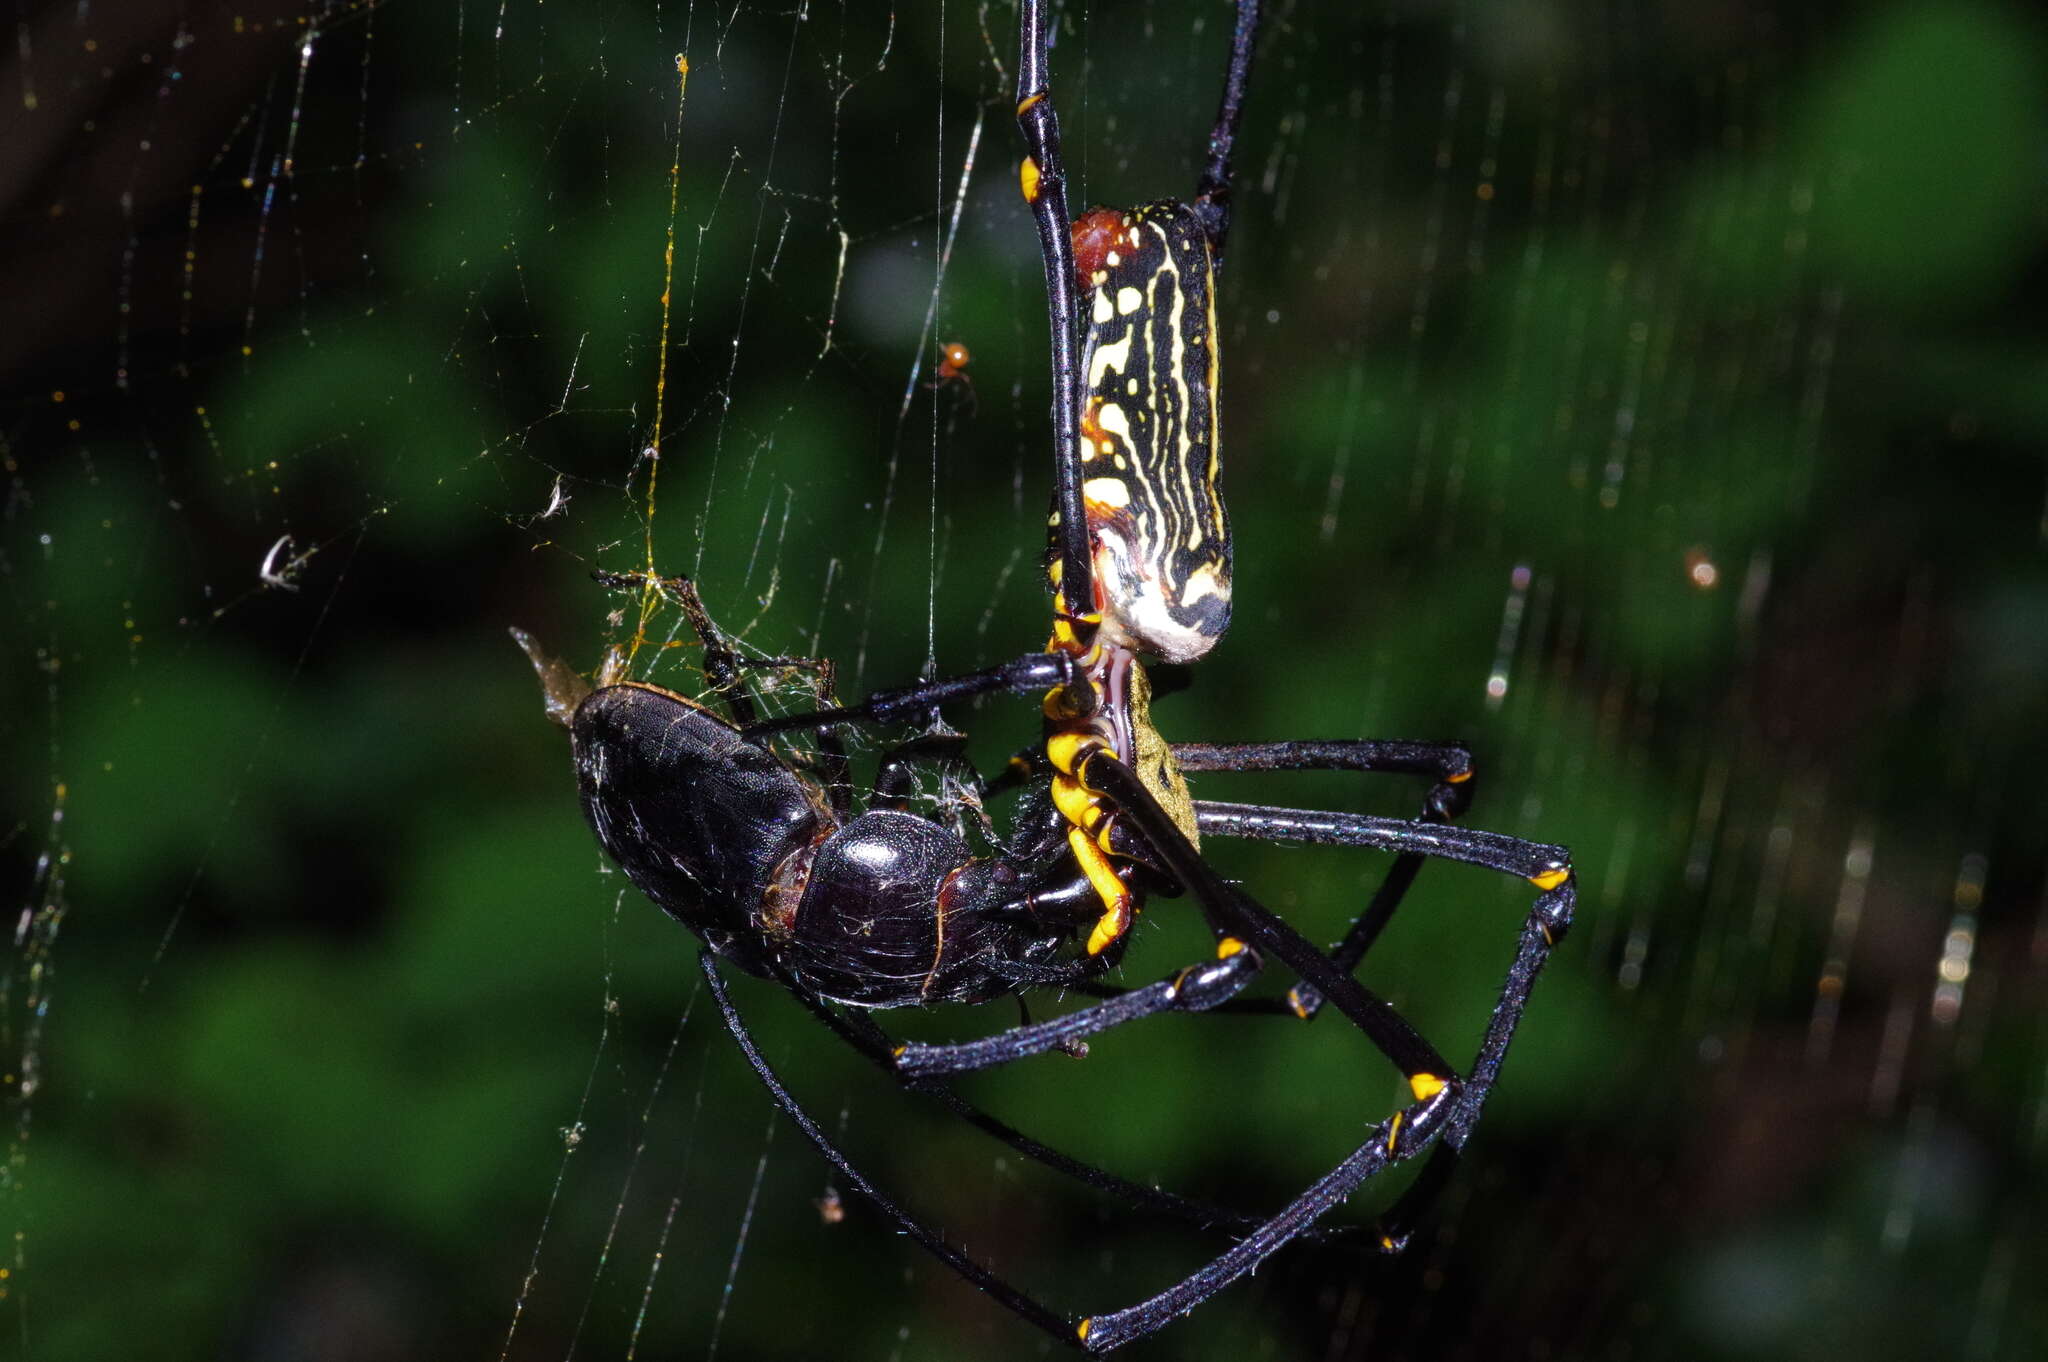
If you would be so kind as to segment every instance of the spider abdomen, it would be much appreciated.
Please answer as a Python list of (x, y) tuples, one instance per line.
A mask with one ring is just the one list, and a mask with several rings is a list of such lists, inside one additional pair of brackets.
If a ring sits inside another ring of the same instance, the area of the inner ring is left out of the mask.
[(1232, 555), (1228, 517), (1219, 491), (1220, 459), (1216, 402), (1217, 352), (1211, 247), (1198, 213), (1182, 203), (1163, 201), (1128, 211), (1097, 209), (1083, 215), (1072, 228), (1085, 327), (1081, 357), (1080, 472), (1097, 601), (1111, 640), (1179, 664), (1208, 653), (1226, 629), (1230, 618)]

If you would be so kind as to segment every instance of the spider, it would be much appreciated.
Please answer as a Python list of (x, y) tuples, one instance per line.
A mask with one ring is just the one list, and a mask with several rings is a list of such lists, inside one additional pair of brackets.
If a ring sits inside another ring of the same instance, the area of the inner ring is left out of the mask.
[(944, 342), (940, 349), (941, 358), (936, 370), (936, 381), (941, 384), (958, 380), (965, 380), (971, 385), (971, 378), (966, 372), (972, 357), (969, 349), (962, 341)]
[(973, 392), (973, 378), (967, 371), (972, 359), (971, 351), (963, 342), (951, 341), (940, 344), (940, 357), (930, 386), (935, 389), (953, 385), (962, 385), (971, 400)]
[[(850, 1186), (941, 1262), (1053, 1337), (1098, 1353), (1156, 1332), (1296, 1238), (1332, 1236), (1315, 1223), (1384, 1168), (1431, 1150), (1425, 1170), (1382, 1219), (1381, 1245), (1397, 1249), (1416, 1210), (1441, 1186), (1480, 1113), (1542, 964), (1571, 921), (1576, 889), (1564, 849), (1449, 825), (1470, 796), (1471, 758), (1458, 744), (1363, 741), (1169, 745), (1152, 725), (1142, 652), (1185, 663), (1208, 653), (1228, 626), (1232, 569), (1228, 523), (1216, 486), (1214, 271), (1228, 231), (1230, 154), (1258, 21), (1258, 0), (1241, 0), (1221, 106), (1195, 200), (1067, 216), (1042, 0), (1021, 0), (1018, 117), (1027, 150), (1020, 179), (1035, 221), (1047, 278), (1054, 384), (1055, 491), (1048, 556), (1055, 617), (1047, 648), (993, 667), (837, 702), (831, 663), (814, 658), (744, 658), (713, 623), (688, 579), (600, 573), (601, 581), (674, 598), (703, 646), (705, 681), (724, 712), (606, 668), (594, 688), (515, 630), (541, 677), (550, 717), (571, 730), (583, 808), (603, 848), (645, 894), (703, 939), (700, 963), (727, 1029), (775, 1101)], [(957, 1098), (942, 1079), (1056, 1050), (1079, 1053), (1086, 1038), (1159, 1013), (1275, 1010), (1239, 996), (1270, 954), (1298, 976), (1287, 1007), (1305, 1019), (1326, 1003), (1347, 1017), (1404, 1073), (1414, 1100), (1276, 1214), (1251, 1218), (1132, 1183), (1042, 1145)], [(767, 1065), (732, 1000), (719, 961), (780, 984), (854, 1050), (1029, 1157), (1130, 1203), (1238, 1236), (1208, 1264), (1147, 1300), (1073, 1321), (1010, 1285), (895, 1204), (848, 1161)], [(1462, 1078), (1402, 1016), (1351, 975), (1427, 857), (1462, 861), (1528, 880), (1538, 891), (1473, 1065)], [(1324, 843), (1396, 852), (1387, 880), (1328, 955), (1216, 871), (1198, 849), (1201, 835)], [(1004, 778), (1025, 787), (1006, 840), (983, 822), (992, 851), (977, 856), (964, 836), (962, 808), (979, 812), (984, 786), (936, 715), (942, 704), (999, 690), (1043, 696), (1045, 741)], [(1192, 800), (1182, 770), (1310, 770), (1411, 773), (1434, 778), (1420, 820)], [(1065, 986), (1099, 999), (1068, 1014), (959, 1044), (897, 1044), (866, 1013), (892, 1007), (989, 1000)], [(1190, 896), (1215, 936), (1215, 952), (1141, 988), (1108, 985), (1148, 894)], [(864, 810), (856, 813), (840, 726), (929, 720), (927, 732), (884, 753)], [(760, 718), (745, 673), (764, 669), (806, 673), (818, 701), (814, 712)], [(939, 765), (962, 795), (944, 821), (901, 808), (916, 765)], [(775, 750), (777, 734), (814, 731), (816, 755), (794, 760)]]

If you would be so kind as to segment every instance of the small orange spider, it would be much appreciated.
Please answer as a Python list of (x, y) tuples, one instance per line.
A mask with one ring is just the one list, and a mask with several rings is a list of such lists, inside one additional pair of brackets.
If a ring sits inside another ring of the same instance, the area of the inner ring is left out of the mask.
[(971, 361), (971, 352), (965, 344), (956, 341), (940, 343), (940, 360), (936, 372), (936, 382), (944, 384), (957, 379), (971, 384), (971, 378), (964, 372)]
[(966, 371), (972, 357), (969, 349), (963, 342), (941, 342), (939, 349), (939, 359), (934, 376), (927, 386), (935, 390), (958, 384), (963, 390), (963, 396), (969, 415), (978, 408), (978, 401), (971, 376)]

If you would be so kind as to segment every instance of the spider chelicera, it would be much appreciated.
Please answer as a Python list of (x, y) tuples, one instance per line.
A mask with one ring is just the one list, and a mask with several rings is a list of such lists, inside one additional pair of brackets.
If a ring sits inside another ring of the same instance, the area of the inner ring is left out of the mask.
[[(700, 962), (727, 1028), (777, 1104), (853, 1188), (927, 1250), (1017, 1314), (1063, 1341), (1101, 1352), (1158, 1330), (1299, 1237), (1381, 1170), (1430, 1149), (1432, 1158), (1380, 1223), (1381, 1244), (1395, 1249), (1471, 1134), (1542, 964), (1571, 921), (1576, 889), (1564, 849), (1448, 825), (1470, 795), (1471, 758), (1458, 744), (1366, 741), (1171, 744), (1152, 727), (1143, 654), (1190, 662), (1213, 647), (1230, 617), (1231, 543), (1217, 483), (1213, 274), (1229, 225), (1229, 159), (1258, 19), (1258, 0), (1241, 0), (1222, 104), (1195, 200), (1068, 216), (1041, 0), (1020, 3), (1019, 120), (1027, 150), (1020, 179), (1035, 219), (1047, 276), (1054, 385), (1055, 490), (1047, 568), (1056, 603), (1048, 647), (995, 667), (837, 703), (828, 661), (744, 657), (717, 628), (687, 579), (600, 574), (609, 583), (673, 598), (703, 645), (705, 678), (724, 715), (672, 691), (605, 672), (594, 688), (518, 634), (541, 676), (550, 716), (571, 730), (583, 808), (603, 848), (645, 894), (704, 940)], [(1285, 1010), (1238, 997), (1271, 955), (1298, 976), (1285, 1006), (1304, 1018), (1334, 1006), (1404, 1073), (1414, 1099), (1289, 1204), (1264, 1219), (1222, 1210), (1122, 1179), (1041, 1145), (952, 1095), (943, 1078), (1056, 1050), (1077, 1053), (1086, 1037), (1162, 1012)], [(1185, 1279), (1138, 1303), (1074, 1321), (987, 1270), (888, 1198), (851, 1164), (769, 1068), (733, 1003), (719, 961), (780, 984), (855, 1050), (1029, 1157), (1130, 1203), (1235, 1235), (1235, 1242)], [(1400, 1014), (1351, 975), (1427, 857), (1467, 862), (1530, 881), (1538, 891), (1476, 1057), (1462, 1078)], [(1203, 835), (1364, 847), (1397, 853), (1385, 882), (1328, 955), (1212, 868), (1198, 847)], [(984, 823), (988, 853), (971, 849), (958, 808), (979, 807), (982, 785), (935, 716), (941, 704), (994, 691), (1043, 694), (1044, 740), (1007, 778), (1025, 786), (1006, 838)], [(1421, 774), (1435, 782), (1417, 821), (1193, 800), (1181, 772), (1308, 769)], [(990, 999), (1058, 986), (1100, 999), (1071, 1013), (956, 1045), (897, 1044), (866, 1014), (874, 1009)], [(1215, 953), (1137, 989), (1106, 984), (1148, 894), (1190, 896), (1216, 939)], [(929, 722), (927, 732), (885, 753), (863, 811), (856, 812), (840, 726)], [(745, 674), (766, 669), (808, 673), (820, 708), (762, 719)], [(916, 767), (937, 764), (966, 795), (943, 821), (902, 808)], [(776, 749), (778, 734), (814, 731), (816, 753), (798, 760)]]

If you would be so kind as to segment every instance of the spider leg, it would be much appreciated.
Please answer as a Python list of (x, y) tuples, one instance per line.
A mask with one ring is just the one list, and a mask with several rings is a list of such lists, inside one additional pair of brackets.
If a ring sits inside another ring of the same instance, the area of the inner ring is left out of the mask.
[[(1205, 1011), (1204, 1015), (1254, 1015), (1293, 1018), (1298, 1019), (1298, 1011), (1287, 1002), (1280, 999), (1263, 997), (1252, 998), (1236, 997)], [(1132, 990), (1125, 986), (1109, 984), (1093, 979), (1084, 979), (1071, 982), (1062, 982), (1060, 986), (1089, 997), (1113, 998), (1125, 995)]]
[[(1248, 744), (1174, 743), (1173, 754), (1184, 771), (1344, 770), (1366, 773), (1412, 774), (1433, 777), (1435, 782), (1425, 797), (1421, 820), (1441, 824), (1457, 817), (1470, 803), (1474, 772), (1470, 753), (1462, 744), (1379, 740), (1342, 740)], [(1407, 852), (1396, 857), (1365, 909), (1359, 913), (1329, 955), (1345, 973), (1353, 973), (1407, 893), (1426, 858), (1418, 852)], [(1323, 998), (1311, 985), (1297, 982), (1286, 997), (1292, 1012), (1306, 1020), (1321, 1009)]]
[(1435, 782), (1426, 799), (1429, 821), (1443, 821), (1460, 815), (1468, 805), (1474, 770), (1470, 751), (1460, 743), (1362, 739), (1225, 744), (1178, 742), (1171, 744), (1173, 755), (1184, 770), (1229, 772), (1326, 770), (1430, 776)]
[(1391, 1165), (1414, 1156), (1439, 1136), (1456, 1101), (1448, 1088), (1390, 1117), (1373, 1130), (1370, 1138), (1283, 1209), (1227, 1251), (1180, 1282), (1136, 1305), (1081, 1320), (1077, 1332), (1083, 1347), (1092, 1352), (1104, 1352), (1155, 1332), (1240, 1278), (1254, 1271), (1267, 1257), (1308, 1232), (1317, 1219), (1343, 1203), (1366, 1182)]
[(776, 733), (807, 730), (825, 730), (849, 724), (907, 722), (952, 701), (999, 691), (1027, 694), (1076, 684), (1074, 661), (1064, 653), (1033, 653), (971, 673), (919, 682), (909, 686), (875, 691), (856, 704), (822, 708), (813, 712), (770, 717), (741, 725), (742, 733), (750, 739)]
[(1260, 0), (1239, 0), (1230, 61), (1219, 111), (1209, 139), (1207, 157), (1193, 208), (1201, 215), (1216, 267), (1220, 269), (1230, 218), (1231, 155), (1241, 111), (1260, 14)]
[(1202, 834), (1385, 850), (1465, 863), (1527, 879), (1547, 891), (1571, 885), (1570, 862), (1567, 849), (1480, 829), (1343, 812), (1287, 808), (1195, 800), (1198, 829)]
[(1077, 620), (1095, 609), (1092, 566), (1080, 469), (1080, 383), (1077, 328), (1080, 314), (1066, 182), (1057, 117), (1048, 89), (1048, 35), (1041, 0), (1019, 0), (1019, 61), (1016, 117), (1027, 151), (1019, 171), (1022, 193), (1033, 214), (1044, 269), (1050, 325), (1057, 591), (1060, 610)]
[[(1201, 1202), (1128, 1180), (1045, 1145), (965, 1100), (950, 1088), (936, 1081), (919, 1081), (905, 1086), (940, 1103), (959, 1117), (1029, 1159), (1139, 1209), (1164, 1214), (1202, 1228), (1248, 1232), (1262, 1223), (1260, 1217)], [(784, 970), (774, 975), (834, 1036), (882, 1070), (900, 1078), (894, 1055), (898, 1045), (883, 1029), (862, 1013), (841, 1013)], [(1320, 1241), (1334, 1241), (1358, 1236), (1365, 1227), (1341, 1226), (1315, 1236)]]
[(700, 964), (727, 1030), (776, 1105), (814, 1146), (852, 1189), (862, 1195), (919, 1246), (1014, 1313), (1055, 1338), (1072, 1343), (1077, 1333), (1069, 1321), (1009, 1284), (884, 1196), (847, 1158), (789, 1092), (762, 1055), (732, 1001), (712, 950), (700, 951)]
[(1206, 1011), (1230, 999), (1255, 978), (1261, 966), (1260, 956), (1241, 941), (1227, 938), (1217, 960), (1186, 967), (1166, 979), (1048, 1021), (1022, 1025), (979, 1040), (938, 1046), (914, 1042), (899, 1047), (894, 1058), (897, 1072), (911, 1080), (972, 1071), (1071, 1046), (1075, 1041), (1125, 1023), (1169, 1011)]

